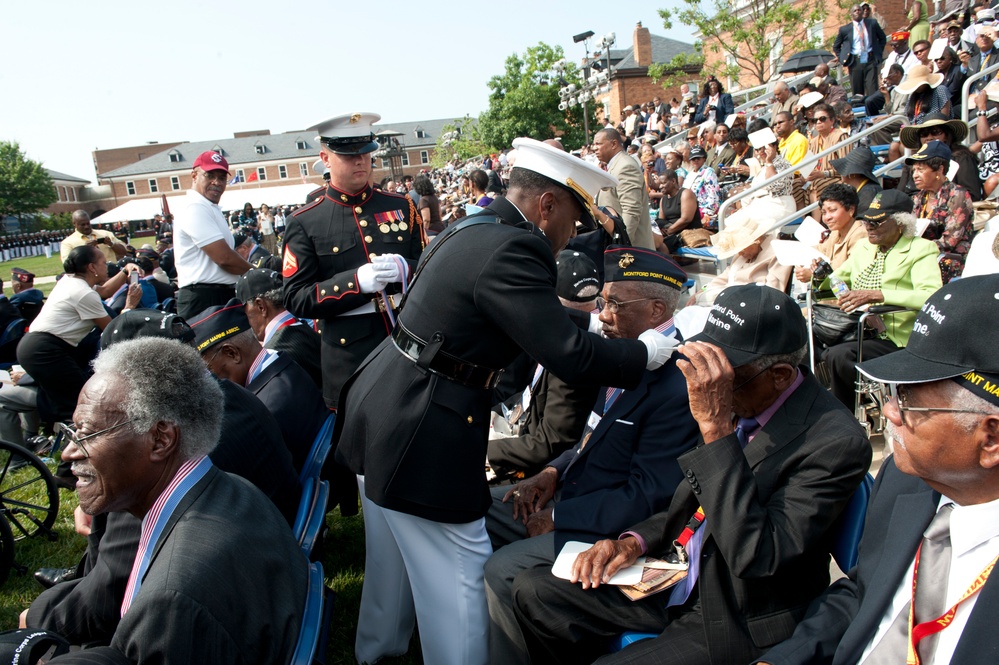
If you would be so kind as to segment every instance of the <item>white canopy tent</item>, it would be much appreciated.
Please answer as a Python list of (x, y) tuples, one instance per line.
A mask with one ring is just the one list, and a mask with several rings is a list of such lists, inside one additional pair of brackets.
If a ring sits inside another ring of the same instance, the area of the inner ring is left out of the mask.
[[(230, 186), (221, 197), (220, 206), (224, 211), (241, 210), (248, 201), (255, 210), (264, 204), (272, 207), (276, 206), (304, 204), (308, 193), (316, 189), (316, 185), (308, 183), (262, 187), (258, 186)], [(161, 214), (162, 196), (130, 200), (103, 214), (92, 219), (93, 224), (104, 224), (151, 219), (157, 214)], [(186, 205), (186, 194), (165, 197), (170, 210), (174, 215)]]

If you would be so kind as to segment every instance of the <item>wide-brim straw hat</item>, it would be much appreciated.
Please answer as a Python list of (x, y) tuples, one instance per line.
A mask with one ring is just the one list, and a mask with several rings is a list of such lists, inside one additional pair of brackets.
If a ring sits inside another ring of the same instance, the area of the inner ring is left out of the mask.
[(844, 157), (831, 160), (830, 164), (840, 176), (860, 175), (873, 182), (877, 182), (877, 178), (873, 172), (876, 162), (876, 158), (873, 152), (867, 146), (858, 146)]
[(777, 219), (768, 217), (755, 217), (754, 219), (748, 220), (744, 223), (726, 227), (711, 237), (711, 243), (714, 248), (719, 259), (730, 258), (751, 245), (767, 233), (770, 228), (776, 223)]
[(917, 150), (923, 146), (919, 136), (920, 130), (941, 125), (946, 125), (954, 136), (952, 144), (963, 142), (968, 135), (968, 127), (966, 123), (957, 119), (951, 119), (940, 113), (934, 113), (926, 116), (922, 123), (903, 127), (900, 132), (900, 142), (904, 147)]
[(905, 80), (896, 86), (896, 90), (901, 94), (911, 94), (918, 88), (923, 85), (929, 85), (930, 88), (935, 88), (943, 82), (944, 78), (944, 74), (934, 73), (927, 65), (918, 65), (911, 68), (908, 72)]

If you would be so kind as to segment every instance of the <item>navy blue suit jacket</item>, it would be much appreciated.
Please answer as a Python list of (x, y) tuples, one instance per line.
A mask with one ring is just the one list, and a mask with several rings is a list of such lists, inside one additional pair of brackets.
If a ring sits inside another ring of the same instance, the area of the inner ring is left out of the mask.
[[(730, 115), (735, 112), (734, 103), (730, 93), (720, 93), (719, 100), (715, 115), (715, 122), (720, 124)], [(698, 104), (694, 119), (694, 124), (699, 124), (707, 121), (707, 111), (708, 97), (703, 97)]]
[[(690, 413), (686, 384), (674, 358), (657, 371), (646, 371), (638, 388), (625, 391), (615, 400), (581, 450), (579, 446), (567, 451), (550, 464), (559, 471), (561, 489), (555, 508), (555, 553), (569, 540), (593, 542), (602, 538), (615, 537), (627, 527), (665, 509), (683, 477), (676, 457), (694, 448), (698, 441), (698, 427)], [(604, 393), (602, 389), (595, 412), (602, 413)]]

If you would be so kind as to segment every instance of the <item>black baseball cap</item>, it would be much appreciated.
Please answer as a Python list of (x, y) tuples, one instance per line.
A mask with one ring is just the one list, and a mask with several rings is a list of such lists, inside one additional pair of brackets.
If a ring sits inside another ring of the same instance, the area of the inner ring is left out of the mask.
[(906, 347), (892, 354), (863, 362), (857, 366), (861, 373), (876, 381), (887, 383), (923, 383), (952, 378), (975, 394), (999, 405), (999, 357), (990, 331), (999, 330), (999, 273), (965, 278), (950, 282), (935, 292), (923, 305), (915, 321)]
[(254, 268), (243, 274), (237, 281), (235, 287), (236, 298), (243, 304), (270, 291), (283, 288), (283, 278), (281, 274), (273, 270)]
[(117, 342), (145, 337), (159, 337), (178, 340), (186, 344), (194, 340), (196, 336), (185, 319), (176, 314), (149, 309), (135, 309), (124, 312), (112, 320), (106, 327), (101, 335), (100, 346), (102, 351)]
[(559, 297), (572, 302), (586, 302), (591, 301), (599, 295), (601, 287), (601, 281), (595, 264), (587, 255), (577, 251), (569, 250), (564, 250), (557, 256), (557, 277), (556, 290)]
[(709, 314), (703, 331), (688, 340), (708, 342), (720, 347), (734, 368), (751, 362), (760, 356), (792, 353), (805, 347), (808, 339), (805, 319), (798, 305), (786, 294), (768, 286), (752, 284), (727, 287), (717, 296)]
[(877, 193), (867, 209), (860, 215), (860, 219), (867, 221), (880, 221), (889, 216), (900, 213), (911, 213), (913, 209), (913, 199), (896, 189), (888, 189)]

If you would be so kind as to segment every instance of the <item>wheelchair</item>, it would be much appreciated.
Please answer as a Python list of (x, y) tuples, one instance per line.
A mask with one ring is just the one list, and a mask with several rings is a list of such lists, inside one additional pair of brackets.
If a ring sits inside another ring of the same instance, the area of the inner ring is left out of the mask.
[(59, 504), (58, 487), (46, 463), (30, 450), (11, 442), (0, 440), (0, 584), (6, 581), (12, 568), (24, 573), (24, 568), (16, 564), (14, 558), (14, 546), (16, 541), (42, 533), (50, 540), (56, 540), (56, 535), (52, 529), (58, 516)]

